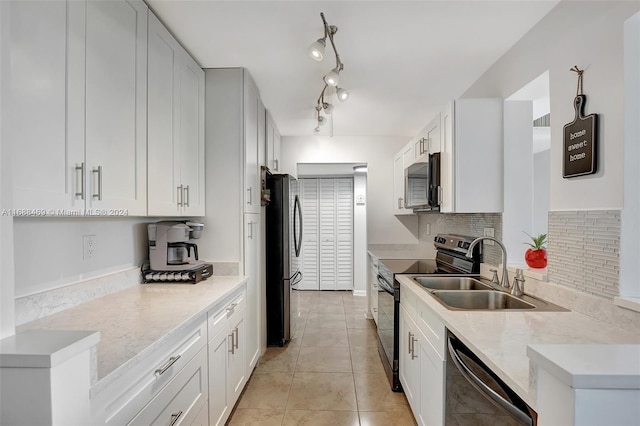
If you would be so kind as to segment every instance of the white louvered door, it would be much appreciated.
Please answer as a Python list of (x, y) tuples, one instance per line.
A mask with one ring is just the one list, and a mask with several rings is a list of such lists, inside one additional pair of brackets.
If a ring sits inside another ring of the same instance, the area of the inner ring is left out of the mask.
[(337, 239), (337, 199), (336, 182), (332, 179), (320, 179), (320, 210), (319, 223), (320, 255), (319, 263), (320, 267), (320, 290), (336, 290), (337, 276), (337, 249), (336, 245)]
[(304, 232), (302, 251), (302, 262), (303, 282), (299, 289), (312, 290), (349, 290), (353, 288), (353, 178), (324, 178), (320, 179), (300, 179), (301, 189)]
[(303, 216), (303, 240), (301, 252), (301, 267), (303, 279), (298, 288), (301, 290), (319, 290), (319, 274), (318, 270), (319, 266), (318, 235), (319, 203), (318, 179), (300, 179), (299, 184), (300, 198)]
[(353, 287), (353, 179), (336, 179), (336, 232), (336, 290), (351, 290)]

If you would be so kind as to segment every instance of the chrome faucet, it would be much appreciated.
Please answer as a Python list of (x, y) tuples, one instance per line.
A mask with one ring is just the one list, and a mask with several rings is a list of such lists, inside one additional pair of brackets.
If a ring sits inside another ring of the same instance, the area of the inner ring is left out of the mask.
[(500, 285), (506, 289), (510, 288), (508, 275), (507, 264), (507, 253), (506, 248), (503, 243), (496, 239), (492, 237), (487, 237), (485, 236), (474, 239), (471, 243), (466, 254), (467, 257), (472, 258), (473, 256), (473, 250), (477, 243), (483, 240), (489, 240), (493, 241), (498, 244), (502, 251), (502, 275)]

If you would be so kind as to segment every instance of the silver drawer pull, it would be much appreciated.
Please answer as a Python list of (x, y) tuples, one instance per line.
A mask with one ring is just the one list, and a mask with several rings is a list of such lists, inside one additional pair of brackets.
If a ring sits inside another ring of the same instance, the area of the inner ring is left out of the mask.
[(171, 414), (171, 421), (169, 425), (170, 426), (174, 426), (183, 413), (183, 411), (179, 411), (179, 412), (175, 414)]
[(417, 338), (416, 340), (412, 335), (411, 340), (411, 358), (412, 360), (418, 357), (415, 353), (415, 342), (417, 342)]
[(92, 198), (96, 199), (96, 198), (101, 201), (102, 199), (102, 166), (98, 166), (98, 167), (93, 169), (92, 172), (93, 174), (97, 174), (97, 193), (92, 194)]
[[(79, 197), (84, 200), (85, 194), (85, 181), (84, 177), (85, 173), (84, 168), (85, 164), (84, 162), (79, 165), (75, 165), (76, 177), (76, 189), (79, 185), (80, 189), (78, 193), (78, 190), (75, 194), (76, 197)], [(78, 173), (79, 171), (79, 175), (78, 177)]]
[(158, 375), (158, 376), (163, 374), (179, 359), (180, 359), (181, 355), (176, 355), (178, 356), (170, 357), (166, 364), (155, 370), (154, 374)]
[(252, 205), (252, 187), (250, 187), (247, 189), (248, 195), (248, 199), (247, 203), (248, 205)]
[(177, 187), (177, 205), (179, 206), (183, 206), (183, 186), (181, 185)]
[(238, 327), (237, 327), (234, 329), (235, 337), (236, 335), (234, 345), (235, 345), (235, 349), (238, 349), (239, 341), (239, 334)]
[(229, 351), (232, 355), (235, 354), (235, 343), (234, 332), (233, 332), (228, 336), (231, 337), (231, 348)]
[(233, 303), (228, 307), (226, 308), (226, 312), (232, 312), (238, 304), (239, 303)]
[(183, 204), (184, 207), (189, 207), (190, 200), (189, 185), (186, 185), (183, 190), (184, 191)]

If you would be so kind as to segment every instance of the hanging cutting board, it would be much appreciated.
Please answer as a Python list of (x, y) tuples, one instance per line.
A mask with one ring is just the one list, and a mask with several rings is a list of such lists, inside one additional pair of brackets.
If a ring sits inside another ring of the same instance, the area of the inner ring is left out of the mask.
[(586, 102), (586, 95), (577, 95), (574, 100), (575, 116), (574, 120), (564, 126), (563, 151), (563, 177), (568, 178), (596, 173), (597, 169), (597, 128), (598, 119), (597, 114), (584, 115), (584, 110)]

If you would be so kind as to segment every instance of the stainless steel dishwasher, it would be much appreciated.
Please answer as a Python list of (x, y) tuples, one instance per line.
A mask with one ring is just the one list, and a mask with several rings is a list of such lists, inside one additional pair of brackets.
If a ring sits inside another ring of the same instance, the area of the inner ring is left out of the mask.
[(445, 424), (462, 425), (490, 424), (494, 426), (520, 425), (535, 426), (537, 422), (537, 413), (522, 400), (518, 395), (451, 332), (447, 332), (448, 357), (447, 362), (446, 405), (446, 419)]

